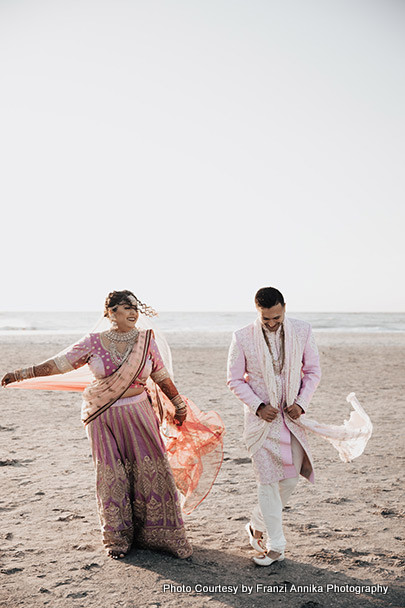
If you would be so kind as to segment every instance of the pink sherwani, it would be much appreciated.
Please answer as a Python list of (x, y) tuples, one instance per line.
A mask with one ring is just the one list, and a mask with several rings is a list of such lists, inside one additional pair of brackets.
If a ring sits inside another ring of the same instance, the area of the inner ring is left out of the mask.
[[(286, 389), (285, 369), (276, 377), (277, 391), (280, 403), (270, 403), (274, 407), (279, 407), (279, 414), (268, 426), (265, 440), (256, 452), (251, 454), (258, 482), (262, 484), (268, 484), (288, 478), (296, 477), (299, 473), (311, 481), (314, 479), (313, 466), (305, 430), (296, 425), (284, 412)], [(260, 363), (255, 347), (253, 335), (254, 325), (250, 324), (234, 333), (228, 357), (228, 386), (244, 404), (244, 415), (245, 435), (263, 423), (255, 413), (261, 403), (269, 404), (269, 398)], [(289, 318), (297, 337), (302, 361), (302, 378), (296, 401), (305, 412), (321, 376), (318, 352), (309, 322)], [(291, 444), (291, 433), (299, 442), (305, 451), (301, 471), (296, 471), (292, 458)], [(275, 336), (268, 331), (267, 335), (274, 351), (280, 348), (280, 329)]]

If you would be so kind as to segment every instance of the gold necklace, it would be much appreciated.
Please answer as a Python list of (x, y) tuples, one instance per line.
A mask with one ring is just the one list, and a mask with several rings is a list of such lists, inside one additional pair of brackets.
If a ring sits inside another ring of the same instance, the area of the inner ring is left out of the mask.
[(112, 329), (106, 332), (105, 335), (109, 341), (118, 343), (135, 341), (138, 337), (140, 331), (136, 328), (133, 329), (127, 332), (118, 332)]
[[(129, 331), (130, 332), (120, 333), (113, 330), (106, 331), (105, 336), (109, 342), (108, 350), (110, 353), (111, 358), (114, 364), (118, 367), (126, 360), (131, 352), (134, 345), (137, 341), (139, 336), (139, 331), (136, 327)], [(118, 344), (123, 344), (127, 343), (124, 351), (120, 352), (118, 349)]]

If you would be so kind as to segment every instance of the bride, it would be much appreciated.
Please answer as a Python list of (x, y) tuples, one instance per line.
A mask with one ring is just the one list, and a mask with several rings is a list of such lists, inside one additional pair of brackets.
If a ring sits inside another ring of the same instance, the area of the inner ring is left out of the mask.
[[(192, 553), (192, 548), (186, 536), (176, 485), (154, 407), (163, 401), (172, 413), (166, 413), (178, 435), (181, 426), (187, 433), (187, 403), (191, 419), (198, 423), (193, 430), (209, 436), (205, 452), (217, 453), (220, 446), (221, 457), (217, 464), (210, 488), (222, 462), (222, 440), (223, 426), (217, 414), (212, 429), (200, 424), (196, 420), (196, 406), (180, 396), (164, 363), (152, 330), (138, 329), (136, 325), (140, 314), (151, 317), (156, 314), (154, 310), (140, 301), (130, 290), (110, 292), (105, 301), (104, 316), (110, 321), (110, 330), (91, 333), (62, 353), (40, 364), (6, 373), (2, 380), (3, 386), (22, 381), (29, 389), (42, 381), (42, 388), (60, 388), (57, 384), (45, 385), (43, 377), (65, 374), (88, 364), (94, 380), (83, 391), (82, 418), (91, 447), (96, 476), (96, 492), (103, 542), (109, 556), (115, 559), (122, 558), (128, 553), (133, 545), (168, 551), (180, 558), (188, 558)], [(171, 454), (176, 453), (176, 461), (180, 461), (178, 451), (183, 444), (189, 446), (190, 442), (175, 441), (171, 438)], [(68, 375), (62, 388), (66, 390), (78, 390), (69, 386)], [(155, 389), (154, 399), (147, 385), (151, 381)], [(183, 463), (187, 470), (187, 459), (184, 453)], [(179, 478), (185, 475), (185, 470), (179, 470)], [(194, 480), (192, 490), (199, 484)]]

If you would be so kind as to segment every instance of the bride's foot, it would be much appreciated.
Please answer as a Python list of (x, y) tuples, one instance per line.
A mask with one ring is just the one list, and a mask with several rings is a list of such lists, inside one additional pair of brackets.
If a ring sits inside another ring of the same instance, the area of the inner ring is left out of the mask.
[(126, 554), (122, 551), (118, 550), (113, 550), (111, 549), (107, 551), (107, 555), (113, 559), (122, 559), (124, 558)]

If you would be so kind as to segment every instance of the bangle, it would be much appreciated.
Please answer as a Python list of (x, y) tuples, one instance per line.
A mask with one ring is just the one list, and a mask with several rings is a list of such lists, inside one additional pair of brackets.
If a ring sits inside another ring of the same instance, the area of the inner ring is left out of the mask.
[(16, 382), (20, 382), (26, 379), (34, 378), (35, 376), (34, 366), (30, 366), (29, 368), (24, 368), (16, 370), (13, 372), (15, 379)]
[(34, 370), (34, 366), (30, 366), (30, 367), (19, 370), (21, 373), (22, 379), (27, 379), (34, 378), (35, 376)]
[(177, 414), (178, 413), (182, 413), (186, 411), (187, 407), (182, 398), (179, 394), (177, 395), (171, 399), (171, 401), (175, 408)]

